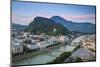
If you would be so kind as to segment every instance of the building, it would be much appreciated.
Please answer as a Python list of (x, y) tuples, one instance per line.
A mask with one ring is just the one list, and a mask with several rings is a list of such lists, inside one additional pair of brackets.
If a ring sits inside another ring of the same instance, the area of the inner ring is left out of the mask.
[(31, 50), (35, 50), (40, 48), (35, 44), (27, 44), (27, 48)]
[(68, 42), (69, 41), (69, 37), (65, 36), (59, 36), (59, 41), (62, 42)]
[(19, 44), (21, 43), (14, 43), (16, 42), (12, 43), (12, 49), (11, 47), (12, 51), (12, 54), (18, 54), (23, 52), (23, 46)]

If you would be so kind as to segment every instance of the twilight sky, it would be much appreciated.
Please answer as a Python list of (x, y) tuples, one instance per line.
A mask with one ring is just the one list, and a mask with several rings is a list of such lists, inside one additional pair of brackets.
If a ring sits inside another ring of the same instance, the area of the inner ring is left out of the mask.
[(88, 6), (84, 5), (86, 6), (78, 5), (73, 5), (65, 4), (67, 5), (61, 4), (52, 4), (40, 3), (24, 2), (19, 2), (13, 1), (12, 4), (12, 22), (15, 23), (24, 25), (28, 25), (32, 20), (34, 20), (35, 17), (38, 16), (50, 18), (53, 16), (60, 16), (67, 20), (69, 20), (80, 23), (85, 22), (89, 22), (95, 24), (95, 15), (96, 9), (95, 11), (95, 6)]

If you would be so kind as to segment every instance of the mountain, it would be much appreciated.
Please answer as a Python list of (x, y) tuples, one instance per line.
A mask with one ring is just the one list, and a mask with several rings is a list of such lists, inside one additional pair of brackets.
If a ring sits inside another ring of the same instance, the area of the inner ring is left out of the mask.
[(50, 19), (42, 17), (36, 17), (29, 25), (27, 29), (28, 32), (39, 33), (44, 33), (54, 35), (54, 34), (61, 35), (59, 34), (64, 34), (64, 35), (68, 33), (68, 29), (65, 28), (62, 24), (58, 23), (57, 23), (54, 21)]
[(14, 29), (23, 30), (27, 28), (27, 26), (26, 25), (22, 25), (14, 23), (11, 23), (12, 27), (12, 29)]
[(61, 23), (61, 24), (65, 26), (63, 27), (65, 27), (70, 31), (75, 31), (87, 33), (95, 33), (95, 24), (89, 23), (88, 22), (80, 23), (70, 21), (66, 20), (63, 18), (59, 16), (54, 16), (50, 18), (57, 23)]

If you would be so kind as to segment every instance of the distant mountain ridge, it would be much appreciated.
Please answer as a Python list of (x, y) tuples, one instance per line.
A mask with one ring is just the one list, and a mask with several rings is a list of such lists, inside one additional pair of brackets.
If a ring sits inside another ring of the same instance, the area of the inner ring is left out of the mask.
[[(57, 28), (56, 29), (58, 28), (60, 31), (58, 32), (63, 32), (63, 34), (66, 29), (68, 33), (68, 29), (70, 31), (75, 31), (85, 33), (95, 33), (95, 24), (90, 23), (86, 22), (82, 23), (73, 22), (73, 21), (66, 20), (63, 18), (59, 16), (54, 16), (50, 18), (40, 17), (35, 17), (35, 19), (28, 25), (23, 25), (12, 23), (12, 29), (23, 29), (21, 30), (26, 29), (29, 31), (34, 31), (39, 30), (41, 32), (45, 31), (43, 32), (45, 32), (53, 30), (53, 28)], [(61, 31), (62, 30), (64, 31)]]
[(83, 32), (88, 33), (95, 33), (95, 24), (89, 23), (88, 22), (80, 23), (70, 21), (66, 20), (63, 18), (59, 16), (54, 16), (50, 18), (55, 21), (57, 23), (62, 23), (60, 24), (64, 25), (64, 28), (65, 26), (68, 30), (73, 31)]
[(11, 23), (12, 27), (12, 29), (23, 30), (27, 28), (27, 25), (22, 25), (14, 23)]

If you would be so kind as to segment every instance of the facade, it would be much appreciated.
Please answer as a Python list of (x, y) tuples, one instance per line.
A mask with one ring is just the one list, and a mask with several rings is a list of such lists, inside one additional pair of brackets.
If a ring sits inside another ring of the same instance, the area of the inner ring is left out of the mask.
[(13, 43), (12, 48), (12, 54), (16, 54), (24, 52), (23, 51), (23, 46), (19, 44), (21, 43)]
[(69, 37), (65, 36), (59, 36), (59, 41), (62, 42), (68, 42), (69, 41)]

